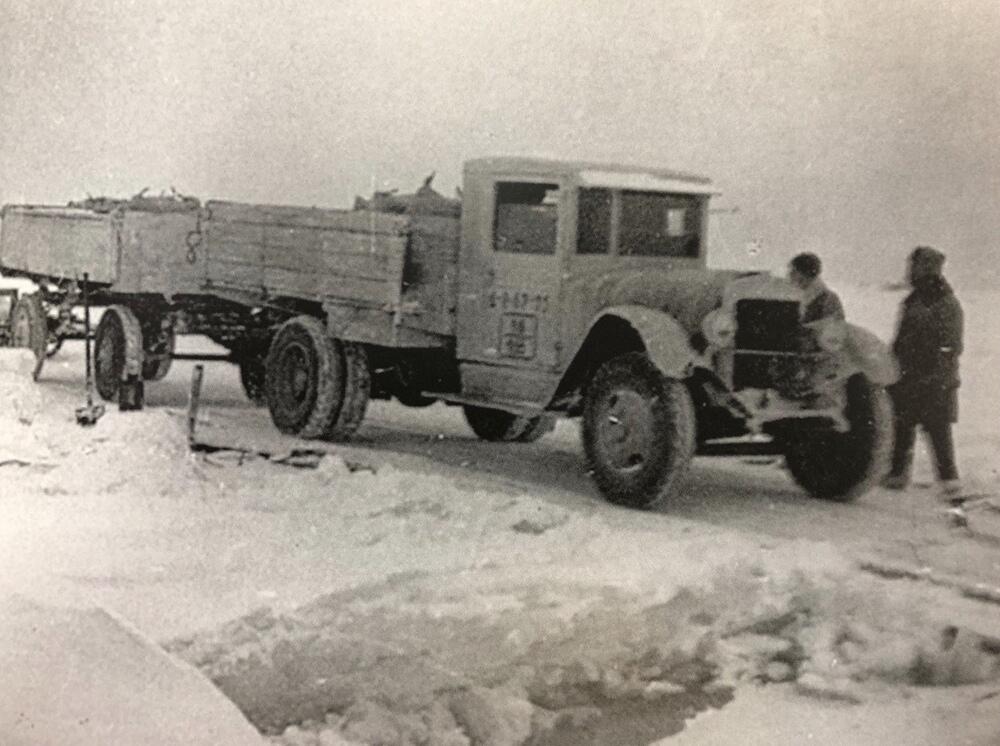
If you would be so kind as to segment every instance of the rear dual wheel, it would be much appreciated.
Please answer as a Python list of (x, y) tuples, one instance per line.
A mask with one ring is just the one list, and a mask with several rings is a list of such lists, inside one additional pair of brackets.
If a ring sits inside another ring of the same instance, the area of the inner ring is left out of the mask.
[(249, 401), (256, 406), (265, 406), (267, 402), (265, 384), (265, 365), (264, 358), (258, 355), (249, 355), (238, 360), (239, 374), (242, 387)]
[(314, 317), (300, 316), (289, 320), (279, 329), (271, 344), (264, 367), (264, 391), (272, 421), (281, 432), (305, 438), (347, 439), (356, 431), (364, 417), (370, 393), (370, 373), (364, 348), (358, 344), (339, 341), (329, 336), (323, 323)]

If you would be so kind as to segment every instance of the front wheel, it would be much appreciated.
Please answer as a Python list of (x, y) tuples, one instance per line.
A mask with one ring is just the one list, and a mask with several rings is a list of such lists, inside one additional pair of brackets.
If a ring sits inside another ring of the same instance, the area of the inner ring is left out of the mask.
[(631, 507), (647, 509), (659, 506), (676, 494), (695, 450), (696, 436), (695, 414), (690, 394), (682, 381), (668, 378), (642, 353), (629, 353), (610, 360), (598, 369), (585, 394), (582, 432), (584, 449), (592, 476), (603, 494), (611, 502)]
[(812, 496), (823, 499), (846, 502), (864, 493), (887, 473), (893, 440), (893, 416), (891, 402), (884, 388), (873, 383), (863, 375), (857, 374), (848, 379), (845, 415), (849, 426), (844, 433), (829, 427), (816, 429), (804, 426), (792, 428), (784, 435), (786, 465), (793, 479)]

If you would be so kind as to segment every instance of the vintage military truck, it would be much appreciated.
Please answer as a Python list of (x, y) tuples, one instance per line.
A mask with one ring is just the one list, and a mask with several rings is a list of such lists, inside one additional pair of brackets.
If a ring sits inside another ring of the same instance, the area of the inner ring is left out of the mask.
[[(109, 306), (96, 332), (96, 378), (101, 395), (113, 399), (124, 376), (161, 377), (170, 363), (175, 333), (202, 332), (230, 350), (250, 397), (265, 402), (279, 430), (307, 438), (349, 439), (361, 423), (370, 398), (391, 398), (418, 408), (439, 400), (460, 407), (476, 436), (491, 441), (533, 441), (550, 429), (555, 417), (581, 417), (584, 452), (593, 478), (609, 501), (636, 507), (654, 507), (676, 493), (693, 454), (783, 453), (791, 476), (813, 496), (844, 501), (862, 492), (884, 472), (891, 439), (891, 411), (884, 387), (895, 379), (895, 367), (887, 350), (872, 334), (838, 320), (801, 325), (799, 292), (788, 282), (766, 274), (706, 269), (706, 228), (712, 185), (705, 178), (660, 169), (518, 158), (491, 158), (466, 162), (460, 199), (445, 198), (426, 184), (413, 195), (378, 194), (346, 211), (182, 200), (166, 209), (128, 203), (74, 208), (5, 207), (0, 268), (42, 281), (51, 305), (78, 303), (80, 275), (89, 270), (93, 295)], [(46, 314), (36, 301), (20, 300), (13, 317), (25, 319), (21, 341), (43, 352), (45, 334), (27, 321)], [(70, 232), (59, 224), (70, 212), (99, 227), (83, 252), (67, 243)], [(59, 314), (49, 310), (49, 335)]]

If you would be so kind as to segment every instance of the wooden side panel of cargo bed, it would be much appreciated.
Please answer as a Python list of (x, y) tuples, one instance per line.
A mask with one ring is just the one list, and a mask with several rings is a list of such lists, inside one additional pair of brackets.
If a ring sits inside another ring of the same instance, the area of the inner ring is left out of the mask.
[(117, 248), (111, 216), (81, 209), (58, 207), (8, 206), (4, 208), (0, 228), (0, 267), (52, 278), (78, 278), (86, 272), (95, 283), (114, 283), (117, 278)]
[(403, 274), (403, 303), (404, 313), (401, 320), (402, 326), (442, 335), (454, 335), (460, 226), (459, 218), (416, 215), (411, 217), (411, 238)]
[(196, 210), (157, 213), (127, 210), (121, 222), (119, 276), (115, 289), (122, 293), (192, 294), (200, 292), (204, 273), (204, 251), (200, 245), (199, 216)]
[(209, 218), (204, 225), (207, 252), (206, 275), (211, 285), (256, 293), (270, 297), (286, 296), (309, 300), (355, 303), (365, 306), (391, 309), (398, 305), (407, 239), (407, 220), (399, 216), (357, 211), (327, 210), (212, 202), (207, 205)]

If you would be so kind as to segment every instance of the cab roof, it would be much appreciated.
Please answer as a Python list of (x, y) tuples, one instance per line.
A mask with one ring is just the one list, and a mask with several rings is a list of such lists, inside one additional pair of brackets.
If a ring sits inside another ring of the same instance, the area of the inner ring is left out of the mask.
[(707, 177), (680, 171), (627, 164), (505, 156), (473, 159), (465, 162), (465, 172), (472, 174), (492, 174), (528, 177), (547, 177), (572, 180), (586, 186), (600, 186), (629, 189), (660, 191), (678, 191), (711, 194), (716, 192), (711, 187), (711, 180)]

